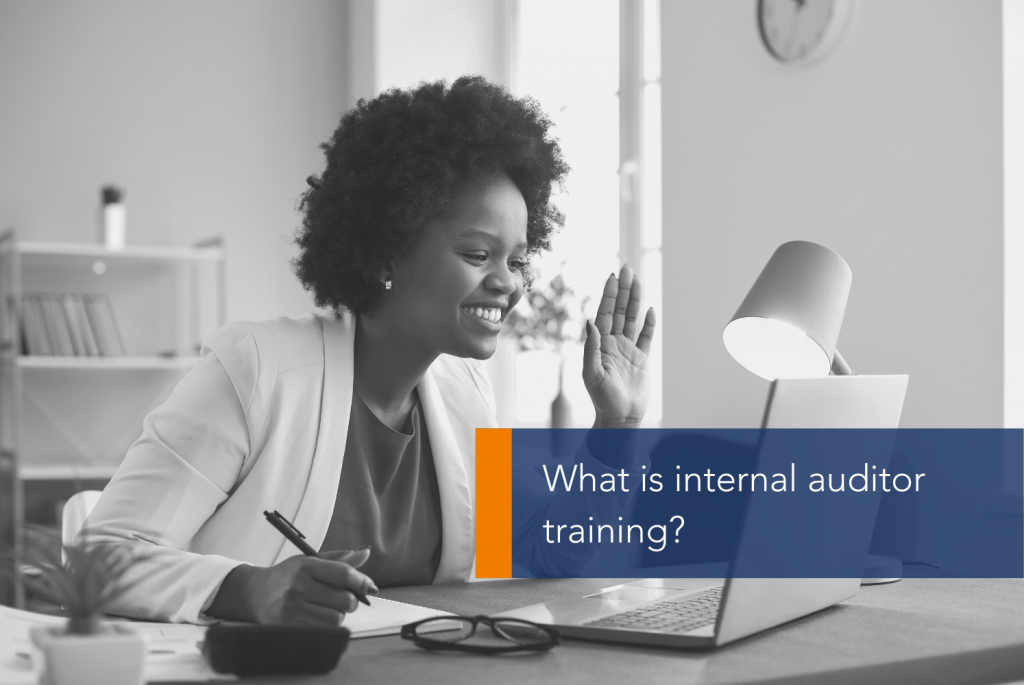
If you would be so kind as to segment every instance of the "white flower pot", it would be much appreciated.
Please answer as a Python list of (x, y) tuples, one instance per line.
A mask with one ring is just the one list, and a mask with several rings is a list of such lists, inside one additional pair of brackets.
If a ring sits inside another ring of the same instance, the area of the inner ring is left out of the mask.
[(68, 635), (63, 628), (39, 627), (31, 629), (31, 638), (37, 649), (33, 657), (39, 661), (34, 667), (39, 675), (39, 685), (139, 685), (143, 682), (146, 652), (145, 637), (126, 626), (104, 623), (99, 633), (88, 635)]

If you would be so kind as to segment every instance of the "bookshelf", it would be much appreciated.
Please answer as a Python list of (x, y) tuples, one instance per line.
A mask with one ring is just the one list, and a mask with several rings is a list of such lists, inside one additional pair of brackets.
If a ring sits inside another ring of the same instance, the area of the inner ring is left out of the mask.
[[(225, 322), (225, 251), (220, 238), (189, 246), (129, 246), (114, 252), (100, 245), (19, 241), (13, 230), (0, 234), (0, 555), (11, 572), (19, 568), (25, 552), (19, 532), (27, 525), (58, 526), (61, 503), (80, 489), (101, 489), (113, 474), (130, 445), (140, 436), (143, 418), (167, 397), (182, 376), (197, 363), (200, 342)], [(18, 572), (0, 573), (0, 603), (24, 607), (27, 597)], [(100, 302), (110, 313), (113, 329), (94, 316), (89, 302)], [(70, 302), (49, 312), (45, 327), (39, 302)], [(55, 332), (62, 326), (69, 332), (74, 347), (57, 344)], [(111, 338), (110, 330), (116, 330), (117, 345), (102, 348), (101, 339)], [(82, 315), (76, 319), (75, 303), (81, 303)], [(94, 333), (96, 345), (82, 345)], [(49, 334), (49, 343), (40, 346), (40, 337)]]

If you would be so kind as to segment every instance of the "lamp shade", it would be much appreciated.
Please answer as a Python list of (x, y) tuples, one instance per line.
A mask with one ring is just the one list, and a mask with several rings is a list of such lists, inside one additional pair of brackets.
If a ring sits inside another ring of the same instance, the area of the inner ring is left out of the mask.
[(766, 379), (827, 376), (831, 368), (852, 282), (852, 270), (838, 254), (818, 244), (805, 241), (791, 241), (778, 246), (723, 332), (723, 342), (732, 356), (751, 372)]

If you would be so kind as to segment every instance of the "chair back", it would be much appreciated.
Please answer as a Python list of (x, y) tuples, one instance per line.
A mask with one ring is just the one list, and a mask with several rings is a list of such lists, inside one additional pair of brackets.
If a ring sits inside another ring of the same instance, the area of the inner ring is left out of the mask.
[[(101, 496), (102, 492), (97, 490), (85, 490), (77, 493), (67, 500), (63, 508), (61, 537), (63, 545), (67, 546), (73, 543), (75, 537), (82, 528), (86, 520)], [(68, 561), (62, 548), (62, 561)]]

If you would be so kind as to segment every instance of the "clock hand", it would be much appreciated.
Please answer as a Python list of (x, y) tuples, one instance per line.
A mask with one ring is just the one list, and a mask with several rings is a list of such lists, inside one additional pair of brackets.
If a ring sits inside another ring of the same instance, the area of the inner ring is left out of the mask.
[(796, 6), (791, 24), (789, 35), (786, 41), (786, 48), (788, 52), (794, 38), (801, 14), (801, 10), (804, 8), (806, 0), (793, 0)]

